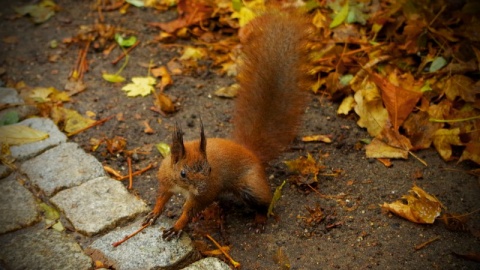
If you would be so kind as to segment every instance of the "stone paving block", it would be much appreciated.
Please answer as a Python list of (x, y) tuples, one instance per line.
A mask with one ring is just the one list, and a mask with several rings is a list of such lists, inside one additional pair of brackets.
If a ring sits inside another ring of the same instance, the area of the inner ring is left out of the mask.
[(8, 112), (15, 111), (18, 115), (20, 119), (24, 119), (28, 116), (38, 114), (38, 109), (34, 106), (25, 104), (23, 100), (15, 89), (9, 88), (0, 87), (0, 104), (23, 104), (22, 106), (17, 106), (4, 109), (0, 111), (0, 119), (4, 117)]
[(50, 199), (60, 209), (61, 209), (77, 231), (89, 236), (99, 233), (116, 226), (123, 221), (135, 218), (136, 216), (149, 210), (145, 203), (140, 199), (129, 193), (122, 183), (107, 177), (100, 177), (89, 181), (79, 186), (64, 190)]
[(65, 269), (92, 269), (92, 262), (91, 258), (84, 254), (80, 246), (71, 237), (57, 231), (40, 228), (33, 230), (29, 229), (21, 233), (14, 233), (14, 236), (8, 234), (0, 236), (0, 259), (6, 268), (11, 270), (22, 269), (54, 269), (58, 270)]
[(18, 125), (23, 125), (28, 126), (32, 128), (46, 132), (49, 134), (49, 138), (41, 141), (15, 146), (10, 146), (11, 155), (17, 160), (24, 160), (33, 157), (46, 150), (66, 141), (67, 139), (66, 135), (61, 132), (57, 127), (52, 120), (45, 118), (40, 118), (36, 117), (27, 119), (18, 123)]
[(113, 231), (98, 239), (94, 242), (86, 249), (86, 253), (91, 255), (94, 260), (101, 260), (108, 266), (113, 266), (113, 268), (119, 270), (136, 269), (140, 270), (155, 269), (177, 269), (188, 264), (195, 253), (193, 248), (191, 240), (184, 232), (179, 239), (174, 239), (170, 241), (164, 241), (161, 237), (162, 231), (162, 227), (170, 227), (171, 224), (160, 218), (155, 225), (148, 227), (117, 247), (112, 246), (113, 243), (123, 239), (126, 236), (137, 230), (141, 227), (141, 221), (138, 221), (126, 227)]
[(86, 153), (75, 143), (63, 143), (38, 156), (25, 162), (20, 166), (20, 170), (26, 174), (33, 184), (40, 188), (48, 197), (63, 189), (79, 185), (87, 181), (102, 176), (106, 176), (102, 164), (96, 160), (93, 156)]
[(12, 174), (8, 177), (0, 180), (0, 234), (22, 228), (31, 225), (39, 219), (39, 212), (37, 207), (36, 200), (32, 193), (29, 191), (16, 180), (16, 174)]
[(23, 99), (19, 96), (17, 91), (15, 89), (11, 88), (0, 87), (0, 103), (5, 104), (22, 104), (24, 103)]
[(230, 270), (231, 268), (224, 262), (217, 258), (211, 257), (207, 257), (192, 264), (182, 269), (183, 270)]

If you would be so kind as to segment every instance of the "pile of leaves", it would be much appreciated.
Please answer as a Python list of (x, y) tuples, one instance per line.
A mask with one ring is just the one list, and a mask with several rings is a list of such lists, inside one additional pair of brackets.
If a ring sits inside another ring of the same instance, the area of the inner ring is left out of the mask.
[[(377, 158), (388, 167), (390, 158), (407, 158), (417, 150), (429, 148), (433, 145), (444, 160), (470, 160), (480, 164), (480, 103), (478, 99), (480, 88), (478, 77), (480, 58), (479, 39), (480, 20), (475, 16), (480, 10), (480, 5), (475, 1), (467, 1), (460, 6), (454, 1), (405, 0), (393, 1), (360, 1), (330, 0), (301, 2), (295, 1), (278, 1), (267, 6), (264, 1), (229, 1), (225, 0), (209, 1), (196, 0), (192, 1), (179, 0), (174, 6), (179, 14), (177, 19), (164, 23), (149, 23), (160, 30), (156, 41), (169, 44), (181, 38), (195, 39), (194, 46), (184, 46), (182, 56), (171, 61), (166, 67), (175, 74), (198, 74), (205, 70), (207, 63), (220, 74), (235, 75), (238, 41), (236, 30), (274, 5), (279, 9), (295, 7), (307, 11), (316, 30), (314, 47), (319, 49), (312, 53), (312, 73), (317, 79), (311, 90), (340, 103), (338, 114), (348, 114), (355, 113), (358, 117), (358, 125), (366, 129), (372, 138), (365, 147), (367, 158)], [(156, 1), (150, 6), (159, 9), (172, 8), (172, 1)], [(235, 96), (235, 87), (217, 92), (218, 96)]]
[[(97, 1), (92, 8), (98, 11), (99, 20), (94, 26), (83, 26), (78, 35), (62, 42), (83, 44), (84, 48), (79, 54), (79, 59), (71, 74), (72, 81), (80, 81), (65, 88), (79, 88), (75, 93), (83, 91), (87, 86), (80, 82), (88, 68), (87, 54), (94, 50), (108, 55), (114, 47), (120, 45), (127, 60), (116, 74), (104, 74), (103, 78), (114, 78), (113, 83), (118, 83), (124, 80), (119, 74), (128, 61), (128, 53), (119, 39), (124, 40), (135, 33), (119, 26), (112, 26), (103, 20), (102, 12), (119, 12), (127, 15), (130, 8), (152, 8), (162, 11), (175, 8), (179, 14), (175, 20), (163, 23), (149, 22), (150, 27), (159, 28), (159, 34), (152, 42), (158, 42), (167, 47), (178, 47), (182, 55), (173, 59), (165, 66), (148, 66), (148, 71), (132, 79), (133, 83), (123, 87), (129, 96), (155, 94), (155, 110), (163, 114), (174, 113), (177, 109), (164, 91), (175, 82), (170, 75), (189, 75), (202, 74), (208, 67), (221, 75), (235, 76), (238, 51), (238, 29), (268, 9), (301, 9), (308, 13), (316, 30), (313, 46), (311, 74), (317, 79), (310, 89), (315, 93), (339, 102), (338, 115), (357, 114), (359, 126), (366, 128), (372, 139), (367, 140), (366, 155), (370, 158), (377, 158), (388, 167), (390, 158), (407, 158), (417, 150), (429, 148), (433, 145), (444, 160), (470, 160), (480, 165), (480, 104), (479, 100), (480, 84), (478, 80), (480, 58), (479, 39), (480, 20), (476, 15), (480, 10), (480, 4), (473, 0), (462, 1), (460, 6), (457, 1), (403, 0), (347, 0), (268, 1), (268, 5), (262, 0), (243, 1), (237, 0), (217, 0), (213, 1), (197, 0), (157, 0), (145, 1), (123, 0)], [(54, 11), (34, 22), (40, 23), (51, 17), (58, 8), (52, 1), (41, 1), (39, 7)], [(31, 95), (44, 101), (54, 95), (60, 97), (60, 102), (65, 102), (64, 95), (37, 90)], [(217, 95), (224, 97), (234, 97), (236, 86), (218, 91)], [(180, 39), (194, 40), (191, 46), (180, 45), (175, 42)], [(34, 14), (18, 9), (19, 15), (35, 16)], [(43, 114), (60, 115), (49, 109), (49, 113), (43, 108)], [(141, 42), (136, 40), (127, 46), (134, 46)], [(161, 78), (158, 84), (150, 75)], [(62, 115), (69, 111), (62, 109)], [(28, 6), (28, 11), (35, 8)]]

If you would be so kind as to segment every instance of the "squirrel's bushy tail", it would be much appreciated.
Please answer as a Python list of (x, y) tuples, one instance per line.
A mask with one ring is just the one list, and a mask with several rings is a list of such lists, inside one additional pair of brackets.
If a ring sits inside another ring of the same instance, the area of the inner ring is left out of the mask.
[(242, 30), (245, 36), (242, 41), (244, 57), (244, 61), (240, 67), (238, 79), (240, 87), (235, 106), (233, 140), (243, 145), (255, 153), (260, 160), (265, 163), (277, 157), (292, 141), (296, 135), (305, 107), (307, 97), (306, 92), (308, 85), (308, 65), (309, 61), (307, 43), (311, 29), (305, 17), (295, 13), (282, 13), (278, 11), (268, 13), (268, 16), (261, 16), (255, 19)]

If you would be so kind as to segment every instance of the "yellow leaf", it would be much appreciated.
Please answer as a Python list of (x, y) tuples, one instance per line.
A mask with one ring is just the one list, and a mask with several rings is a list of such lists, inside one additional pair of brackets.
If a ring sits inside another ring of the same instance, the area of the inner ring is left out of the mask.
[(274, 208), (276, 203), (280, 198), (282, 194), (282, 189), (286, 182), (285, 179), (282, 184), (276, 188), (272, 199), (269, 206), (267, 214), (267, 216), (274, 216), (273, 209)]
[(127, 92), (127, 96), (133, 97), (141, 95), (141, 96), (145, 96), (153, 92), (154, 90), (153, 84), (154, 86), (156, 82), (155, 78), (148, 76), (150, 77), (133, 77), (132, 79), (132, 83), (125, 85), (122, 89), (122, 90)]
[(352, 95), (348, 95), (348, 96), (344, 98), (337, 111), (337, 114), (341, 114), (348, 115), (348, 114), (355, 106), (355, 100), (353, 96)]
[(302, 141), (305, 142), (319, 142), (330, 143), (332, 142), (331, 138), (326, 135), (309, 135), (311, 136), (306, 136), (302, 137)]
[(206, 55), (205, 51), (203, 49), (199, 48), (190, 47), (186, 47), (181, 57), (180, 56), (180, 60), (198, 60), (203, 59)]
[(380, 140), (381, 139), (374, 138), (370, 144), (368, 144), (365, 148), (366, 152), (366, 156), (369, 158), (400, 158), (407, 159), (408, 157), (408, 150), (403, 149), (391, 146)]
[(384, 106), (378, 89), (374, 82), (366, 81), (359, 87), (354, 96), (356, 104), (354, 108), (356, 113), (360, 118), (357, 123), (361, 127), (366, 128), (369, 134), (373, 137), (380, 133), (386, 124), (388, 120), (388, 113)]
[(459, 134), (460, 134), (460, 128), (455, 128), (453, 129), (440, 129), (435, 132), (433, 136), (433, 143), (435, 147), (439, 153), (442, 158), (447, 161), (451, 159), (452, 155), (452, 149), (451, 145), (462, 145)]
[(85, 128), (94, 123), (95, 123), (95, 120), (94, 120), (84, 117), (76, 111), (68, 109), (63, 108), (64, 115), (65, 119), (65, 126), (64, 131), (68, 133), (72, 133)]
[(217, 90), (216, 90), (214, 94), (217, 96), (222, 97), (228, 98), (232, 98), (236, 96), (238, 91), (240, 87), (239, 84), (232, 84), (232, 85), (225, 87), (220, 88)]
[(439, 216), (441, 212), (441, 208), (444, 208), (440, 201), (438, 199), (424, 191), (424, 190), (415, 185), (414, 185), (407, 195), (402, 196), (403, 199), (406, 200), (406, 204), (402, 201), (399, 200), (395, 202), (389, 204), (385, 203), (381, 207), (393, 213), (415, 223), (428, 224), (434, 223), (435, 219)]
[(125, 80), (125, 78), (120, 75), (116, 74), (103, 73), (102, 76), (103, 79), (109, 82), (115, 83), (124, 82)]
[(0, 126), (0, 142), (10, 145), (20, 145), (34, 142), (43, 140), (49, 137), (49, 134), (45, 132), (31, 128), (27, 126), (21, 125), (9, 125), (5, 126)]
[(470, 160), (475, 162), (478, 164), (480, 164), (480, 143), (475, 143), (471, 142), (473, 143), (468, 143), (467, 142), (466, 147), (464, 150), (461, 157), (460, 156), (459, 162), (463, 161), (464, 160)]
[(286, 161), (284, 162), (287, 166), (290, 171), (294, 172), (299, 173), (302, 175), (307, 176), (313, 174), (314, 176), (314, 180), (317, 181), (317, 176), (318, 174), (324, 167), (318, 164), (317, 163), (310, 153), (309, 152), (306, 158), (302, 156), (295, 160)]
[(54, 88), (39, 87), (33, 89), (31, 94), (28, 96), (31, 98), (35, 101), (38, 102), (45, 102), (50, 101), (50, 100), (49, 96), (54, 92)]

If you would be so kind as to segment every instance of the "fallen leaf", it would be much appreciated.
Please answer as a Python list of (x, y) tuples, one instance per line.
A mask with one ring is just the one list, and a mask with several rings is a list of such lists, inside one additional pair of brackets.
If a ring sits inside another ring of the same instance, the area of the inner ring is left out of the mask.
[(355, 100), (353, 96), (351, 95), (347, 95), (342, 101), (337, 111), (337, 114), (341, 114), (348, 115), (351, 110), (355, 107)]
[(277, 201), (279, 200), (282, 194), (282, 189), (286, 182), (285, 179), (282, 184), (276, 188), (271, 201), (268, 209), (267, 216), (274, 216), (273, 210)]
[(144, 133), (149, 134), (154, 134), (155, 132), (151, 127), (148, 122), (148, 120), (144, 120), (146, 121), (143, 121), (144, 127), (145, 125), (144, 132)]
[(168, 156), (170, 153), (170, 148), (169, 144), (165, 143), (159, 143), (155, 145), (157, 149), (164, 158)]
[(34, 129), (24, 125), (9, 125), (5, 126), (0, 126), (0, 142), (10, 145), (20, 145), (40, 141), (45, 139), (49, 137), (48, 133), (38, 130)]
[(466, 160), (470, 160), (478, 164), (480, 164), (480, 143), (475, 142), (471, 142), (464, 145), (466, 146), (464, 150), (463, 151), (462, 155), (459, 160), (459, 162)]
[(113, 83), (117, 83), (124, 82), (126, 79), (120, 75), (119, 74), (115, 74), (103, 73), (102, 76), (103, 79), (109, 82)]
[(314, 177), (314, 182), (318, 181), (317, 177), (319, 173), (324, 167), (317, 163), (317, 162), (310, 153), (308, 153), (306, 158), (302, 156), (295, 160), (285, 161), (284, 162), (287, 166), (289, 170), (289, 171), (293, 172), (298, 173), (304, 176), (308, 176), (313, 175)]
[[(397, 130), (403, 123), (408, 116), (412, 111), (415, 106), (422, 95), (422, 92), (413, 90), (413, 87), (407, 89), (396, 85), (392, 83), (388, 80), (375, 73), (369, 73), (373, 80), (381, 90), (381, 95), (384, 105), (388, 112), (390, 121), (392, 124), (394, 129)], [(395, 72), (391, 72), (389, 79), (392, 80), (397, 81), (396, 74)]]
[(331, 138), (327, 135), (309, 135), (311, 136), (306, 136), (302, 137), (302, 141), (305, 142), (319, 142), (330, 143), (332, 142)]
[(148, 76), (150, 77), (133, 77), (132, 79), (132, 83), (130, 83), (126, 85), (122, 88), (122, 90), (127, 92), (127, 96), (131, 97), (140, 96), (138, 95), (144, 96), (148, 95), (154, 91), (154, 86), (156, 82), (155, 78)]
[(84, 129), (94, 123), (95, 123), (95, 120), (88, 118), (84, 117), (79, 113), (77, 111), (68, 109), (62, 108), (64, 115), (64, 120), (65, 124), (64, 131), (68, 133), (73, 133), (79, 130)]
[(462, 145), (460, 138), (460, 128), (455, 128), (453, 129), (440, 129), (435, 132), (433, 136), (433, 143), (438, 152), (442, 158), (446, 161), (450, 160), (452, 157), (452, 145)]
[(453, 75), (452, 77), (448, 78), (445, 84), (444, 91), (448, 99), (454, 101), (457, 96), (462, 98), (464, 101), (471, 102), (475, 102), (476, 98), (477, 91), (475, 89), (474, 85), (474, 81), (470, 78), (464, 75)]
[(354, 96), (356, 104), (354, 108), (356, 113), (360, 117), (357, 123), (360, 127), (366, 128), (369, 134), (374, 137), (382, 131), (388, 120), (388, 113), (384, 106), (379, 92), (375, 83), (368, 81), (363, 82), (359, 88), (356, 92)]
[(238, 91), (240, 87), (239, 84), (236, 83), (226, 87), (223, 87), (215, 91), (214, 94), (219, 97), (230, 98), (232, 98), (236, 96)]
[(444, 208), (440, 201), (433, 196), (429, 194), (419, 187), (414, 185), (407, 195), (401, 197), (406, 201), (399, 200), (389, 204), (385, 203), (380, 207), (391, 212), (410, 221), (415, 223), (426, 224), (433, 224), (435, 220), (440, 215), (442, 207)]

